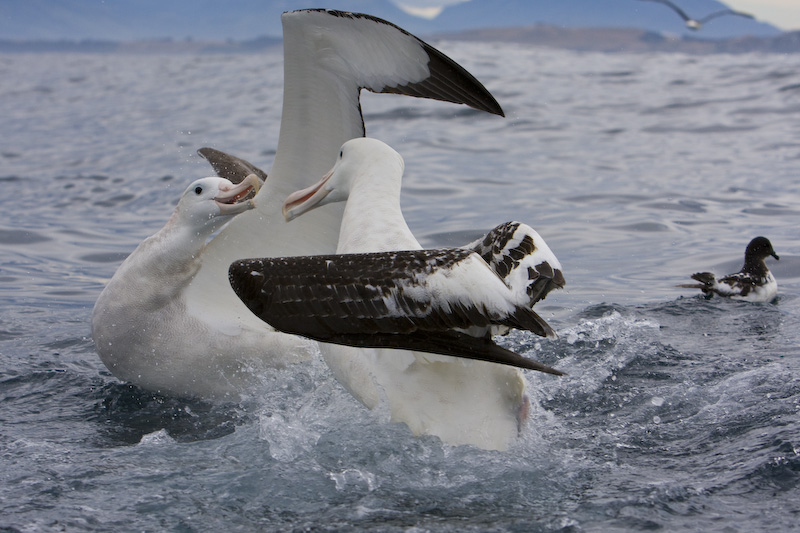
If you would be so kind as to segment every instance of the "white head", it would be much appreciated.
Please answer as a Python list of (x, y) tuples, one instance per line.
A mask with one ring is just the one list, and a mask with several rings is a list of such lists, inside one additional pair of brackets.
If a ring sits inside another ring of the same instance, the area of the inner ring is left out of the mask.
[(288, 196), (283, 206), (284, 217), (289, 221), (317, 207), (327, 204), (347, 200), (359, 178), (365, 177), (374, 182), (381, 181), (384, 187), (387, 182), (396, 185), (398, 195), (404, 168), (404, 162), (401, 156), (388, 145), (376, 139), (363, 137), (350, 140), (343, 144), (334, 167), (317, 183), (305, 189), (295, 192)]
[(173, 219), (193, 229), (199, 234), (209, 233), (213, 232), (233, 216), (255, 207), (252, 199), (244, 199), (259, 190), (261, 182), (256, 175), (250, 174), (240, 183), (235, 185), (227, 179), (216, 177), (209, 177), (196, 180), (185, 190), (176, 208)]

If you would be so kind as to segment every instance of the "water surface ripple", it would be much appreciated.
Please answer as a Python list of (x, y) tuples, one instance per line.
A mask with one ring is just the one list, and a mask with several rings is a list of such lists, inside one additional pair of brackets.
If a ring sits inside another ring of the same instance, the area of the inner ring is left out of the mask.
[[(406, 159), (403, 205), (409, 224), (426, 246), (462, 245), (500, 222), (515, 218), (535, 226), (563, 262), (568, 287), (544, 301), (540, 311), (560, 333), (553, 342), (514, 332), (501, 342), (569, 373), (561, 379), (527, 373), (533, 402), (531, 422), (508, 454), (445, 445), (433, 437), (415, 438), (401, 425), (387, 423), (385, 412), (369, 413), (340, 388), (321, 362), (263, 377), (263, 393), (237, 405), (158, 397), (117, 381), (101, 365), (90, 338), (89, 315), (100, 289), (138, 242), (164, 224), (186, 184), (211, 172), (194, 151), (204, 145), (232, 152), (268, 170), (277, 144), (282, 87), (281, 50), (251, 56), (0, 54), (0, 210), (0, 458), (0, 528), (11, 531), (52, 530), (248, 531), (261, 530), (602, 531), (618, 530), (781, 531), (795, 530), (800, 512), (800, 184), (800, 67), (794, 55), (595, 54), (498, 44), (443, 43), (437, 45), (483, 80), (507, 111), (505, 120), (446, 104), (384, 95), (363, 96), (368, 133), (393, 145)], [(770, 238), (782, 260), (770, 263), (781, 289), (774, 305), (707, 300), (675, 287), (698, 269), (726, 273), (738, 270), (746, 242), (760, 233)]]

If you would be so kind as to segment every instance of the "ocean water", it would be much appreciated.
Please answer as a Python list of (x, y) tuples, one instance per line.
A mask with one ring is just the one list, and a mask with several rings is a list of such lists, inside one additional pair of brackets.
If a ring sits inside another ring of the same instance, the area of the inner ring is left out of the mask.
[[(269, 170), (277, 140), (283, 83), (280, 49), (252, 56), (0, 54), (0, 514), (2, 531), (166, 531), (343, 530), (428, 531), (790, 531), (800, 519), (800, 55), (709, 56), (581, 53), (515, 45), (444, 42), (436, 44), (481, 79), (505, 109), (507, 118), (489, 116), (453, 105), (386, 95), (363, 95), (368, 133), (393, 145), (406, 159), (403, 206), (410, 225), (425, 246), (462, 245), (500, 222), (516, 218), (537, 228), (563, 263), (567, 285), (536, 308), (560, 333), (552, 342), (516, 332), (500, 342), (569, 373), (561, 378), (527, 373), (533, 403), (530, 423), (510, 451), (502, 453), (446, 445), (433, 437), (413, 437), (406, 428), (360, 406), (334, 381), (321, 360), (264, 377), (262, 397), (235, 405), (155, 396), (111, 377), (94, 352), (88, 320), (95, 299), (126, 254), (165, 223), (186, 183), (212, 172), (194, 151), (207, 145), (233, 153)], [(674, 286), (698, 270), (738, 271), (746, 243), (755, 235), (769, 236), (782, 260), (769, 263), (779, 283), (779, 299), (770, 305), (706, 299)]]

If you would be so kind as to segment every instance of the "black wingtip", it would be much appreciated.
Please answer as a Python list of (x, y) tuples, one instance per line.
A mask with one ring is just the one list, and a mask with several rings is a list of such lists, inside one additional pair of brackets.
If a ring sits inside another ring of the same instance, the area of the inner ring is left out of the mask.
[(565, 375), (565, 373), (516, 353), (497, 344), (490, 338), (479, 338), (455, 331), (443, 332), (428, 332), (419, 330), (408, 334), (335, 335), (329, 338), (317, 340), (356, 347), (371, 348), (388, 348), (401, 349), (483, 361), (560, 376)]
[(438, 49), (415, 37), (428, 55), (429, 59), (428, 65), (430, 74), (428, 78), (420, 82), (392, 87), (385, 87), (382, 92), (403, 94), (463, 104), (477, 110), (504, 117), (505, 113), (500, 105), (484, 85), (465, 69)]
[[(458, 332), (449, 332), (445, 335), (430, 335), (427, 341), (435, 346), (442, 345), (441, 354), (490, 362), (524, 369), (537, 371), (562, 377), (563, 372), (523, 356), (513, 351), (507, 349), (497, 344), (490, 338), (478, 338)], [(428, 351), (432, 351), (432, 347), (428, 345)]]
[(524, 329), (542, 337), (553, 338), (557, 337), (555, 330), (539, 315), (531, 309), (526, 307), (518, 307), (514, 314), (509, 316), (503, 325), (518, 329)]
[(439, 50), (402, 29), (397, 28), (418, 41), (425, 51), (429, 58), (429, 76), (424, 80), (414, 83), (383, 88), (382, 92), (389, 93), (396, 93), (462, 104), (477, 110), (504, 117), (505, 113), (497, 101), (481, 82), (460, 65)]

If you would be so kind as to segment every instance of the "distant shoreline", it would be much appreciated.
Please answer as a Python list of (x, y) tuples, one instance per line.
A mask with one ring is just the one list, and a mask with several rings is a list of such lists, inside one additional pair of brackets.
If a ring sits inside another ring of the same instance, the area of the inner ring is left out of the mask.
[(0, 39), (0, 53), (50, 53), (59, 52), (82, 53), (115, 53), (148, 54), (164, 53), (177, 54), (255, 53), (269, 48), (282, 45), (282, 39), (273, 37), (260, 37), (252, 40), (240, 41), (204, 41), (164, 39), (136, 41), (74, 40), (58, 40), (54, 41), (34, 40), (8, 40)]
[(488, 28), (436, 35), (441, 39), (477, 42), (509, 42), (580, 51), (613, 52), (665, 52), (703, 54), (722, 53), (800, 53), (800, 31), (787, 32), (771, 37), (746, 36), (722, 39), (707, 39), (667, 34), (632, 28), (569, 28), (544, 25), (514, 28)]
[[(569, 28), (541, 25), (523, 27), (475, 29), (451, 33), (439, 33), (422, 37), (430, 41), (445, 40), (477, 42), (511, 42), (536, 46), (583, 51), (608, 52), (664, 52), (700, 54), (727, 53), (800, 53), (800, 31), (786, 32), (773, 37), (761, 37), (747, 36), (723, 39), (706, 39), (665, 34), (633, 28)], [(139, 41), (60, 40), (56, 41), (27, 40), (0, 40), (0, 53), (50, 53), (54, 52), (155, 54), (160, 53), (208, 54), (231, 53), (255, 53), (280, 45), (283, 39), (276, 37), (262, 37), (243, 41), (203, 41), (166, 39)]]

